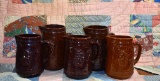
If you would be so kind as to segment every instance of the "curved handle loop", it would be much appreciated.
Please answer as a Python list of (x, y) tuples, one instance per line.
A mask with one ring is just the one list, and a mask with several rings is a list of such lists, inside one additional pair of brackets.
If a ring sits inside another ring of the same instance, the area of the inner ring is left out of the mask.
[[(97, 53), (95, 53), (91, 52), (94, 54), (93, 57), (94, 60), (97, 60), (97, 58), (100, 53), (100, 43), (95, 43), (91, 42), (92, 46), (97, 46)], [(108, 36), (112, 36), (116, 34), (113, 33), (109, 33)]]
[(138, 52), (137, 56), (134, 60), (134, 66), (139, 60), (141, 55), (142, 49), (141, 45), (137, 43), (133, 43), (134, 47), (137, 46), (138, 46)]
[(115, 35), (115, 34), (111, 32), (107, 35)]
[[(42, 42), (42, 47), (44, 48), (46, 47), (43, 47), (44, 44), (46, 44), (48, 48), (47, 50), (44, 50), (47, 51), (46, 55), (47, 53), (47, 57), (45, 57), (44, 55), (43, 60), (44, 65), (48, 60), (50, 58), (51, 54), (50, 51), (51, 53), (50, 49), (53, 48), (51, 46), (53, 45), (52, 42), (51, 42), (48, 40), (42, 40), (44, 41), (40, 41)], [(44, 51), (42, 52), (44, 53)]]
[(91, 42), (91, 46), (94, 47), (92, 46), (97, 46), (97, 53), (93, 53), (93, 48), (92, 50), (92, 54), (94, 54), (93, 57), (94, 60), (96, 60), (100, 52), (100, 44), (99, 43), (95, 43)]

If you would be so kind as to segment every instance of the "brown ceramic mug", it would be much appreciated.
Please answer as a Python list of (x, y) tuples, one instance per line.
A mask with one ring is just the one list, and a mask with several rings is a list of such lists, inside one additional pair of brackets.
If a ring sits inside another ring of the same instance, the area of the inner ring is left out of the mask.
[(91, 37), (91, 39), (93, 43), (97, 43), (98, 44), (97, 46), (93, 45), (92, 48), (92, 53), (91, 55), (92, 59), (91, 57), (92, 63), (92, 70), (97, 71), (104, 70), (105, 63), (106, 51), (106, 36), (108, 35), (109, 31), (108, 32), (108, 27), (99, 25), (91, 25), (83, 28), (86, 35), (92, 36)]
[(91, 65), (91, 47), (93, 43), (91, 41), (91, 37), (86, 35), (69, 35), (71, 36), (67, 36), (66, 39), (66, 46), (65, 55), (66, 55), (65, 57), (64, 72), (65, 73), (67, 77), (75, 79), (83, 79), (89, 77), (89, 76), (92, 72)]
[(45, 60), (46, 58), (45, 62), (46, 61), (44, 66), (46, 70), (59, 70), (63, 68), (64, 60), (65, 43), (64, 36), (66, 36), (66, 31), (65, 26), (56, 24), (46, 24), (48, 25), (41, 26), (39, 27), (41, 31), (42, 35), (42, 41), (44, 42), (43, 45), (43, 56)]
[(31, 77), (39, 75), (43, 72), (44, 68), (43, 67), (43, 61), (41, 53), (42, 53), (41, 48), (41, 36), (36, 34), (23, 34), (15, 36), (16, 41), (17, 45), (16, 56), (16, 72), (19, 76), (24, 77)]
[[(119, 35), (113, 35), (105, 37), (107, 38), (107, 51), (106, 64), (105, 71), (107, 74), (109, 76), (113, 78), (120, 79), (126, 79), (131, 77), (134, 71), (134, 63), (135, 65), (138, 61), (141, 55), (141, 51), (142, 49), (140, 44), (137, 44), (133, 43), (133, 39), (129, 36)], [(137, 45), (138, 47), (138, 53), (136, 59), (134, 59), (134, 47), (135, 49)]]

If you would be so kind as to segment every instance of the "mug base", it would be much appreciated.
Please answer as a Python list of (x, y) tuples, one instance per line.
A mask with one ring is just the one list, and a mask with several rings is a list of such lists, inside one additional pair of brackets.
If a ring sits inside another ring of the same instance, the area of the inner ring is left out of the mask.
[(65, 75), (69, 78), (73, 79), (80, 80), (88, 78), (91, 74), (91, 73), (86, 76), (75, 76), (67, 75), (65, 72)]
[(24, 73), (16, 70), (16, 72), (18, 75), (19, 76), (23, 78), (30, 78), (40, 76), (44, 70), (35, 72), (36, 73)]
[(74, 76), (65, 75), (69, 78), (79, 80), (85, 79), (89, 77), (89, 75), (84, 77), (85, 76), (78, 76), (72, 77)]
[(104, 71), (104, 69), (94, 69), (91, 71)]
[(133, 75), (121, 76), (117, 76), (106, 74), (110, 77), (116, 79), (123, 80), (128, 79)]
[(63, 69), (61, 68), (45, 68), (45, 70), (51, 71), (55, 71)]

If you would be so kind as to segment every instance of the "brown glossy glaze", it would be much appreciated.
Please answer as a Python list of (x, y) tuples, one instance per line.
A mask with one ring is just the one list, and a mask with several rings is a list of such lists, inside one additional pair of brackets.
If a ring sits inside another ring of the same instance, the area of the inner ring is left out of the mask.
[(97, 43), (97, 45), (93, 45), (92, 48), (92, 56), (91, 54), (92, 60), (92, 70), (97, 71), (104, 70), (105, 63), (106, 51), (106, 37), (108, 34), (108, 28), (105, 26), (96, 25), (92, 25), (90, 26), (84, 27), (84, 30), (85, 34), (91, 36), (91, 39), (93, 43)]
[(41, 26), (39, 27), (41, 31), (42, 35), (43, 47), (43, 58), (44, 56), (46, 60), (45, 65), (45, 69), (48, 70), (58, 70), (63, 68), (64, 60), (64, 56), (65, 44), (64, 37), (66, 34), (66, 30), (64, 26), (63, 25), (53, 24), (49, 24), (47, 25), (46, 25), (42, 27)]
[(65, 73), (67, 77), (75, 79), (83, 79), (89, 77), (89, 76), (91, 73), (92, 72), (91, 67), (91, 56), (90, 58), (91, 52), (91, 43), (90, 38), (91, 40), (90, 36), (80, 35), (69, 35), (71, 36), (67, 36), (66, 39), (66, 49), (65, 54), (66, 52), (65, 60), (64, 69), (64, 73)]
[[(120, 79), (126, 79), (131, 77), (133, 73), (134, 69), (134, 64), (137, 63), (140, 57), (141, 53), (141, 49), (142, 49), (140, 44), (135, 44), (133, 43), (133, 39), (129, 36), (117, 35), (113, 35), (111, 36), (107, 36), (107, 51), (106, 64), (105, 71), (107, 74), (109, 76), (113, 78)], [(137, 45), (138, 47), (138, 53), (136, 59), (134, 59), (134, 49)]]
[(41, 50), (41, 36), (36, 34), (21, 34), (23, 35), (19, 35), (15, 36), (16, 41), (17, 45), (16, 58), (16, 71), (19, 76), (24, 77), (32, 77), (38, 75), (40, 75), (43, 71), (44, 70), (43, 67), (43, 61), (41, 53), (42, 53)]

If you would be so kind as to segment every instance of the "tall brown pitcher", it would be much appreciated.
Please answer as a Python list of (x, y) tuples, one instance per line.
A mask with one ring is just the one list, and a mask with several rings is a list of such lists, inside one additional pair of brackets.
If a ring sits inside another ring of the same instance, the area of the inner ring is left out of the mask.
[(93, 43), (97, 43), (98, 44), (97, 46), (95, 45), (92, 46), (92, 52), (91, 56), (92, 64), (92, 70), (96, 71), (100, 70), (104, 70), (105, 63), (106, 49), (106, 37), (108, 34), (108, 27), (104, 26), (96, 25), (89, 25), (91, 26), (84, 27), (84, 30), (85, 34), (91, 36), (91, 40)]
[[(110, 35), (112, 36), (107, 36), (107, 50), (106, 65), (105, 70), (108, 76), (113, 77), (111, 78), (122, 79), (126, 79), (131, 77), (133, 73), (134, 69), (134, 63), (135, 65), (138, 61), (141, 55), (141, 51), (142, 49), (140, 44), (135, 44), (134, 45), (133, 40), (130, 36), (116, 35)], [(134, 49), (137, 45), (138, 47), (138, 53), (136, 59), (134, 59)]]
[(64, 61), (64, 57), (65, 43), (64, 36), (66, 35), (66, 31), (65, 26), (56, 24), (47, 24), (49, 25), (41, 26), (39, 27), (42, 34), (42, 41), (46, 43), (43, 43), (43, 57), (46, 57), (43, 59), (46, 59), (45, 68), (47, 70), (58, 70), (63, 68)]

